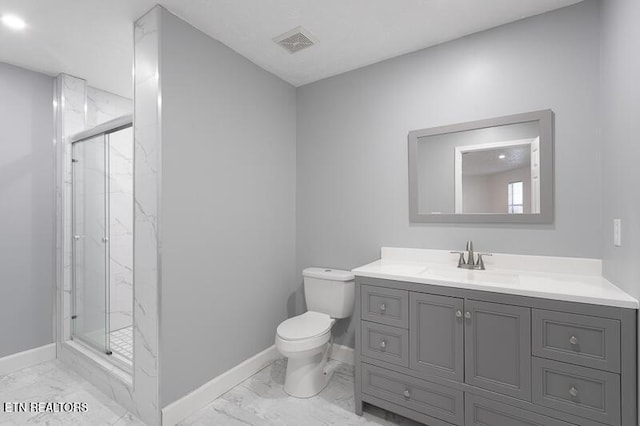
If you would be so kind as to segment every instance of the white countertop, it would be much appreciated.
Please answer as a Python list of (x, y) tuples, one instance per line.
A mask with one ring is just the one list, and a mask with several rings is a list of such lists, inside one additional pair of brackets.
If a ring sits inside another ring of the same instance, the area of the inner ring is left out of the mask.
[(589, 259), (497, 254), (485, 258), (486, 271), (457, 268), (458, 256), (443, 250), (409, 249), (382, 247), (381, 259), (351, 270), (357, 276), (370, 277), (474, 290), (478, 290), (565, 301), (638, 309), (640, 302), (601, 276), (601, 261), (597, 259)]

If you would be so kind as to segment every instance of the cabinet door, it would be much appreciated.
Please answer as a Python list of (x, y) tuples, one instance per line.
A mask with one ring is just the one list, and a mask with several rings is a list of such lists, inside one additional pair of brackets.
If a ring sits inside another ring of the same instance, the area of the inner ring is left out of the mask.
[(470, 300), (465, 300), (465, 382), (471, 385), (517, 398), (531, 401), (531, 351), (530, 308)]
[(464, 304), (463, 299), (411, 292), (410, 297), (410, 369), (461, 382), (463, 381), (464, 351), (464, 333), (462, 313)]

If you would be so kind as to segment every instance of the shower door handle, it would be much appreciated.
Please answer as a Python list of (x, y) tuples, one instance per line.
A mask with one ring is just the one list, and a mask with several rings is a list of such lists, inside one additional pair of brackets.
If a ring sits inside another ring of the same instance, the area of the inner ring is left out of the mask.
[(103, 243), (107, 243), (109, 241), (108, 237), (104, 236), (106, 237), (102, 237), (102, 241)]

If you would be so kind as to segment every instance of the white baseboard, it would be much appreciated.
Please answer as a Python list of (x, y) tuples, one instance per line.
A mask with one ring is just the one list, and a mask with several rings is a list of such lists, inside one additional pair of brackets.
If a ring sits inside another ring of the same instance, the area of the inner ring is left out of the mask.
[(0, 376), (4, 375), (45, 362), (53, 360), (56, 358), (56, 346), (54, 342), (43, 346), (10, 355), (0, 358)]
[(273, 362), (281, 357), (274, 344), (272, 346), (245, 361), (211, 380), (192, 392), (162, 409), (162, 426), (172, 426), (210, 403), (226, 392), (239, 384)]
[(331, 359), (350, 365), (354, 365), (354, 349), (350, 347), (343, 345), (336, 345), (334, 344), (331, 355)]

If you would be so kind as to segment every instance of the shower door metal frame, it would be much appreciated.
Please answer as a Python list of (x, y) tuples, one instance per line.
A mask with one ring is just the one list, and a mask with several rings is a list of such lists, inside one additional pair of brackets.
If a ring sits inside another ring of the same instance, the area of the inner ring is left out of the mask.
[[(110, 228), (110, 134), (132, 127), (133, 115), (126, 115), (109, 121), (88, 130), (78, 133), (70, 138), (72, 167), (71, 168), (71, 235), (72, 239), (71, 244), (71, 318), (72, 322), (71, 335), (72, 340), (76, 338), (93, 348), (108, 355), (112, 355), (110, 344)], [(101, 241), (105, 244), (105, 319), (104, 348), (97, 348), (94, 343), (76, 334), (77, 305), (76, 307), (77, 293), (76, 266), (76, 243), (78, 235), (76, 231), (76, 165), (75, 150), (76, 144), (90, 140), (102, 135), (104, 162), (104, 234)]]

